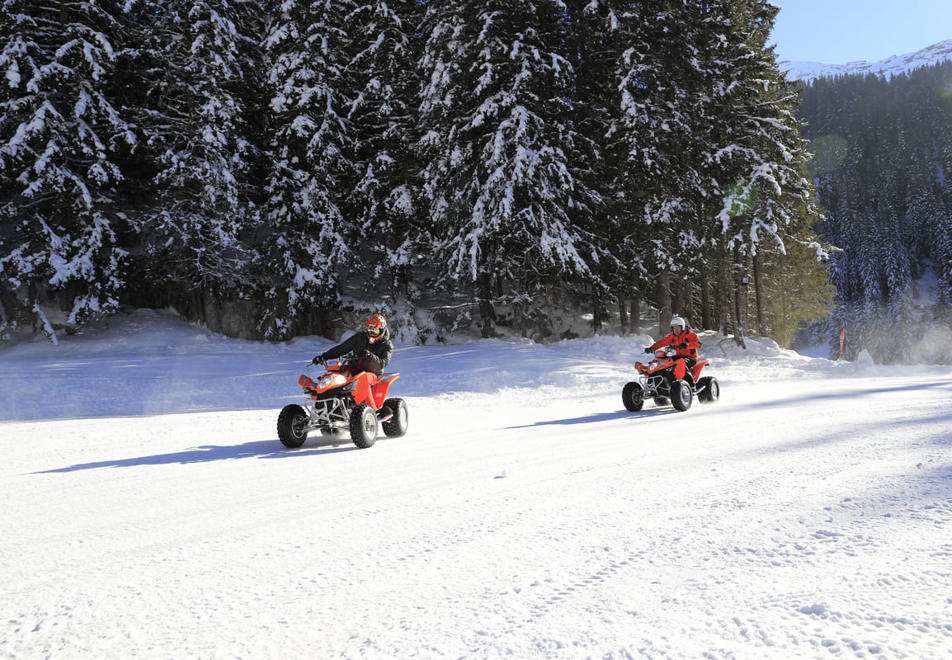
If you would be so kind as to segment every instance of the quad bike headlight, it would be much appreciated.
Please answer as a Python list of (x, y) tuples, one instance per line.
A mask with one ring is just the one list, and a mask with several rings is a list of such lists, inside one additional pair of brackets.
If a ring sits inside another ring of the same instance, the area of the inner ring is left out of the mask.
[(322, 377), (317, 381), (317, 389), (323, 389), (330, 385), (333, 379), (333, 375), (326, 375)]

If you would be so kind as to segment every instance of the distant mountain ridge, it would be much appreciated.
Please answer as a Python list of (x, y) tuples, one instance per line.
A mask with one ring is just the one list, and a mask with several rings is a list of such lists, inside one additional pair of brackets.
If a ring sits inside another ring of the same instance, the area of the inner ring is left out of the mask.
[(788, 79), (808, 82), (821, 77), (833, 77), (843, 75), (860, 75), (871, 73), (882, 75), (888, 79), (896, 75), (902, 74), (924, 66), (928, 66), (952, 59), (952, 38), (927, 47), (913, 53), (893, 56), (877, 62), (857, 61), (844, 64), (827, 64), (815, 62), (783, 60), (778, 63), (781, 70), (785, 72)]

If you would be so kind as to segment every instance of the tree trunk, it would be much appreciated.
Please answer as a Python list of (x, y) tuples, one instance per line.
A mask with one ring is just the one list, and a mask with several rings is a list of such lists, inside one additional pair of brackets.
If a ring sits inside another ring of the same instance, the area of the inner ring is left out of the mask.
[(616, 295), (619, 313), (619, 321), (620, 331), (623, 336), (629, 334), (629, 323), (625, 297), (619, 294), (620, 295)]
[(736, 343), (746, 349), (744, 338), (746, 334), (747, 298), (747, 291), (748, 285), (743, 281), (745, 277), (745, 273), (744, 268), (735, 268), (734, 287), (734, 313), (735, 325), (734, 338)]
[(177, 311), (190, 321), (195, 322), (203, 326), (207, 327), (207, 317), (203, 294), (199, 289), (190, 289), (181, 297), (178, 305), (175, 305)]
[(601, 293), (598, 287), (594, 287), (592, 294), (592, 307), (593, 317), (592, 321), (593, 331), (596, 335), (600, 331), (603, 324), (603, 308), (601, 298)]
[(732, 288), (732, 282), (730, 276), (730, 262), (729, 253), (726, 247), (726, 239), (722, 239), (720, 250), (720, 257), (718, 271), (718, 278), (717, 305), (718, 327), (719, 332), (726, 337), (729, 333), (730, 301), (730, 292)]
[(9, 330), (15, 329), (16, 325), (17, 313), (16, 299), (7, 293), (5, 289), (0, 288), (0, 340), (3, 340), (3, 334)]
[(670, 278), (670, 274), (666, 269), (659, 274), (658, 283), (657, 297), (659, 308), (659, 333), (663, 336), (667, 335), (671, 317), (673, 316), (672, 309)]
[(395, 297), (402, 297), (409, 300), (410, 294), (410, 287), (412, 280), (412, 270), (410, 265), (406, 264), (401, 264), (391, 268), (391, 288)]
[(479, 304), (481, 327), (481, 334), (483, 338), (489, 338), (495, 336), (494, 323), (496, 317), (492, 302), (492, 283), (490, 273), (482, 273), (479, 277)]
[(744, 340), (744, 336), (745, 332), (743, 322), (742, 302), (741, 300), (743, 296), (742, 287), (739, 282), (735, 281), (733, 301), (734, 305), (733, 313), (734, 323), (734, 331), (733, 333), (735, 342), (740, 346), (745, 347)]
[[(514, 325), (519, 331), (522, 337), (528, 337), (530, 332), (529, 323), (529, 312), (527, 304), (521, 301), (524, 297), (516, 295), (516, 301), (512, 303), (512, 316)], [(530, 289), (528, 270), (524, 270), (522, 274), (520, 287), (522, 292), (528, 292)]]
[(700, 283), (702, 324), (703, 329), (708, 330), (716, 329), (711, 309), (712, 305), (711, 294), (711, 287), (709, 278), (702, 277)]
[(642, 294), (639, 289), (635, 289), (630, 299), (630, 320), (631, 332), (634, 334), (640, 333), (641, 321), (640, 309), (641, 311)]
[(312, 317), (312, 321), (317, 330), (317, 334), (321, 336), (330, 338), (335, 336), (334, 328), (329, 310), (323, 306), (313, 308)]
[(38, 302), (34, 302), (33, 311), (34, 315), (33, 331), (35, 335), (39, 329), (54, 345), (58, 345), (59, 341), (53, 326), (40, 306)]
[(756, 311), (759, 335), (765, 337), (769, 335), (769, 329), (766, 322), (764, 290), (763, 283), (762, 260), (761, 255), (757, 254), (753, 256), (753, 265)]
[(682, 281), (679, 275), (675, 274), (669, 277), (668, 288), (670, 292), (670, 308), (672, 316), (675, 315), (684, 316), (682, 294)]
[(692, 327), (696, 326), (697, 320), (694, 302), (693, 287), (692, 282), (686, 278), (681, 281), (681, 303), (679, 309), (681, 314)]

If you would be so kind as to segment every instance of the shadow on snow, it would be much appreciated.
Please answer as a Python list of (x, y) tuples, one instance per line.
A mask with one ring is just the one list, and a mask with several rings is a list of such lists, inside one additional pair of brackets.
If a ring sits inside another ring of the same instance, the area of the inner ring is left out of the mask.
[(540, 426), (557, 425), (570, 425), (596, 423), (629, 418), (637, 418), (654, 417), (676, 413), (672, 407), (647, 409), (636, 412), (630, 412), (626, 410), (621, 410), (610, 412), (595, 413), (595, 414), (577, 417), (540, 421), (530, 424), (506, 427), (508, 429), (515, 429), (532, 428)]
[(299, 456), (325, 455), (356, 450), (356, 446), (339, 446), (345, 444), (339, 439), (329, 439), (321, 438), (316, 443), (310, 438), (300, 449), (285, 449), (278, 439), (252, 442), (232, 446), (224, 445), (205, 445), (179, 452), (77, 464), (70, 466), (36, 472), (34, 474), (64, 473), (104, 468), (133, 467), (153, 465), (188, 464), (250, 458), (272, 459)]
[[(847, 389), (839, 391), (810, 394), (794, 397), (752, 402), (735, 401), (732, 406), (695, 402), (704, 409), (705, 413), (713, 414), (724, 413), (736, 413), (737, 406), (746, 407), (752, 409), (781, 407), (831, 399), (846, 399), (913, 390), (931, 391), (937, 389), (952, 389), (952, 382), (945, 380), (909, 385), (884, 386), (866, 389)], [(520, 429), (551, 425), (567, 425), (597, 423), (627, 418), (651, 418), (663, 415), (673, 414), (678, 412), (669, 405), (657, 408), (648, 408), (638, 412), (631, 412), (624, 410), (594, 413), (590, 415), (568, 418), (538, 421), (531, 424), (506, 427), (510, 429)], [(941, 412), (933, 419), (942, 420), (947, 419), (952, 421), (952, 412)], [(927, 423), (935, 420), (930, 419), (910, 420), (905, 423)], [(692, 414), (694, 406), (685, 414)]]

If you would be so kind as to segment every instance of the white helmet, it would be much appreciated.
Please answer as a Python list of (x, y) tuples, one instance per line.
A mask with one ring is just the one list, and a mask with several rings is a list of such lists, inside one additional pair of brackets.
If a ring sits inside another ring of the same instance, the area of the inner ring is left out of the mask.
[(669, 325), (673, 327), (673, 326), (677, 325), (681, 327), (682, 329), (686, 329), (686, 325), (685, 321), (682, 317), (678, 316), (674, 316), (671, 320)]

